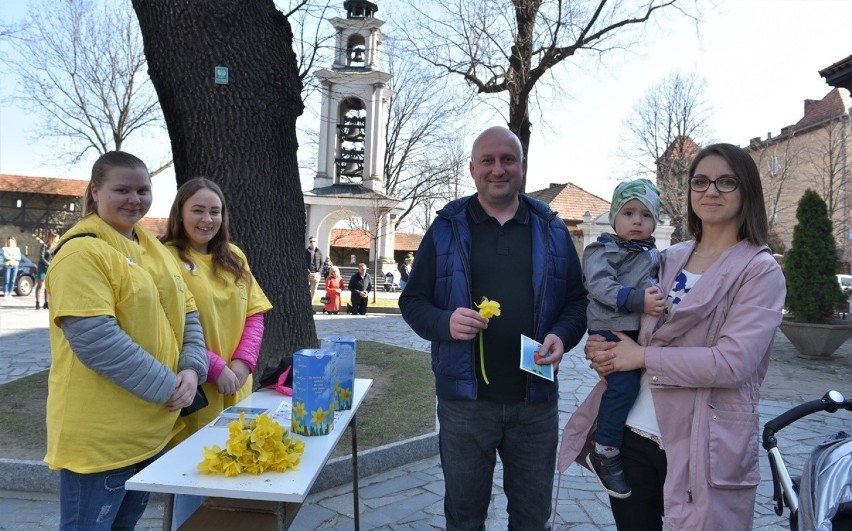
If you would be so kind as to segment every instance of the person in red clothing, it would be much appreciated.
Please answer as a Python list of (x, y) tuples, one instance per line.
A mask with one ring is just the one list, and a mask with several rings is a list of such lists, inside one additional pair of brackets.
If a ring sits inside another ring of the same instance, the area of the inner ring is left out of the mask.
[(339, 312), (341, 305), (341, 293), (344, 288), (344, 282), (340, 275), (338, 266), (331, 266), (325, 282), (325, 289), (326, 297), (330, 300), (324, 306), (323, 313), (336, 314)]

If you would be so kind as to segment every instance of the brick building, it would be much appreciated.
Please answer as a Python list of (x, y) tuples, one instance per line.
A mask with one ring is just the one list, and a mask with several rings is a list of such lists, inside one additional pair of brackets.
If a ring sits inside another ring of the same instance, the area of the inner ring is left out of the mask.
[(757, 137), (750, 140), (747, 149), (755, 160), (761, 173), (773, 246), (777, 252), (784, 252), (791, 247), (793, 230), (797, 222), (795, 216), (799, 200), (806, 189), (814, 189), (826, 202), (833, 221), (839, 257), (846, 271), (852, 259), (852, 247), (850, 241), (852, 226), (852, 173), (852, 129), (850, 125), (850, 111), (852, 100), (847, 90), (835, 88), (820, 100), (805, 100), (802, 118), (794, 124), (782, 128), (778, 136)]
[(32, 259), (36, 257), (41, 242), (45, 240), (48, 231), (62, 232), (78, 220), (82, 205), (82, 197), (88, 182), (79, 180), (0, 174), (0, 234), (3, 240), (10, 236), (15, 237), (22, 252)]

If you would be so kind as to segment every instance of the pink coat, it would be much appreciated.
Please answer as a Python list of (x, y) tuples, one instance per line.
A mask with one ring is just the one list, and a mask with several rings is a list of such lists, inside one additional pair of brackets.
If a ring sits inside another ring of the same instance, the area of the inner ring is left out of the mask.
[[(776, 329), (781, 320), (786, 291), (785, 280), (780, 268), (767, 249), (742, 241), (728, 249), (702, 277), (678, 306), (670, 320), (663, 325), (661, 319), (644, 315), (638, 342), (646, 346), (646, 371), (651, 380), (651, 390), (667, 458), (667, 475), (664, 490), (665, 528), (696, 530), (751, 529), (756, 492), (759, 481), (759, 429), (758, 412), (759, 388), (766, 374)], [(581, 454), (593, 428), (605, 384), (602, 380), (572, 415), (563, 431), (558, 467), (561, 473)], [(674, 245), (662, 253), (660, 284), (665, 293), (669, 292), (676, 276), (684, 267), (694, 247), (694, 241)]]

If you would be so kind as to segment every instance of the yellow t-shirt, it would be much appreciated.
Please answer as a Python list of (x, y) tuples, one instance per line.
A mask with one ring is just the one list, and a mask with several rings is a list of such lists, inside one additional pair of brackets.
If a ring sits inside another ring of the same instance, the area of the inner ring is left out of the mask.
[(186, 313), (196, 310), (194, 301), (171, 255), (153, 235), (138, 225), (134, 228), (140, 243), (126, 239), (93, 213), (80, 221), (62, 239), (81, 233), (94, 233), (97, 237), (80, 237), (70, 240), (54, 258), (46, 278), (46, 286), (50, 296), (50, 337), (52, 358), (47, 405), (47, 452), (45, 460), (52, 469), (68, 469), (78, 473), (92, 473), (119, 468), (141, 461), (158, 453), (182, 424), (176, 427), (178, 412), (168, 412), (166, 405), (147, 402), (85, 366), (74, 354), (59, 325), (62, 317), (112, 316), (133, 341), (176, 373), (183, 336)]
[[(244, 253), (232, 243), (231, 248), (244, 262), (249, 273), (249, 279), (236, 282), (232, 274), (221, 269), (214, 273), (211, 254), (204, 255), (189, 248), (187, 255), (192, 264), (181, 262), (176, 248), (171, 244), (166, 244), (167, 248), (181, 265), (183, 277), (197, 304), (207, 349), (216, 353), (228, 363), (240, 342), (247, 317), (270, 310), (272, 305), (251, 273)], [(251, 374), (243, 386), (233, 395), (223, 395), (218, 392), (216, 384), (207, 382), (203, 385), (209, 404), (197, 412), (182, 419), (187, 426), (170, 444), (176, 444), (210, 422), (224, 409), (246, 398), (252, 392), (252, 379)]]

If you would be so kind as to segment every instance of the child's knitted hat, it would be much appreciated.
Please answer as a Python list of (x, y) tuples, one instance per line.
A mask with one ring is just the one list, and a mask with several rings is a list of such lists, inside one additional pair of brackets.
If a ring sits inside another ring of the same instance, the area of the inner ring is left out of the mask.
[(614, 189), (609, 218), (610, 224), (614, 229), (616, 216), (623, 206), (629, 201), (633, 199), (637, 199), (650, 211), (654, 218), (655, 226), (659, 220), (660, 212), (660, 190), (648, 179), (641, 178), (631, 181), (622, 182)]

